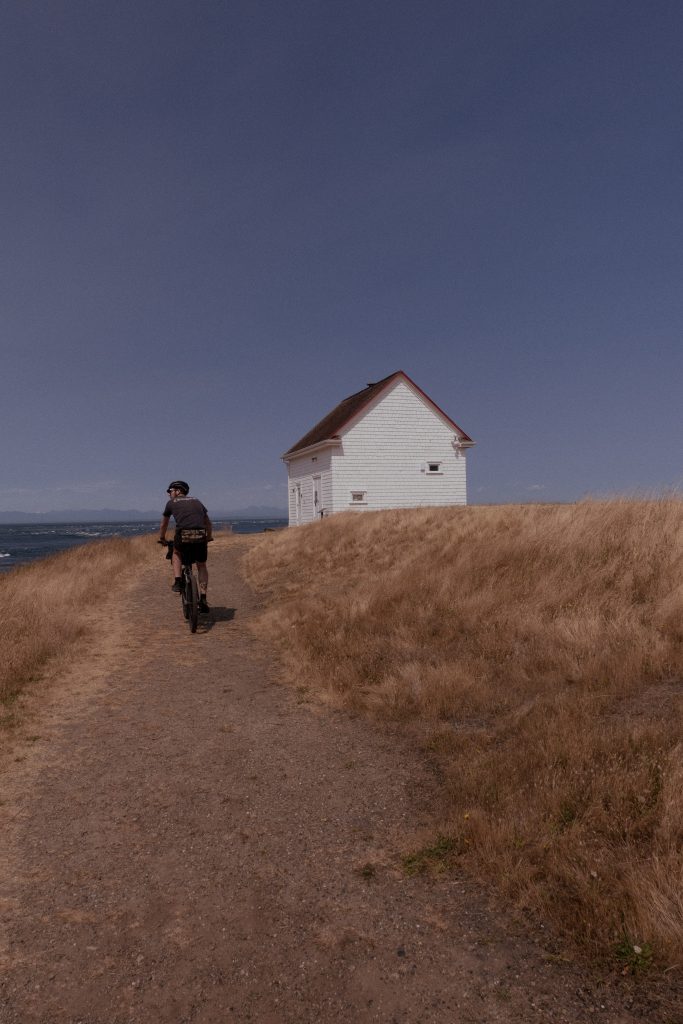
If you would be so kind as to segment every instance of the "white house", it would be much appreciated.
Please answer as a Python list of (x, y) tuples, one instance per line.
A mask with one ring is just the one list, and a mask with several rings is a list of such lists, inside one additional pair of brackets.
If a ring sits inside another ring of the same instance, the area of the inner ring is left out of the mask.
[(345, 399), (281, 456), (288, 466), (289, 526), (302, 525), (322, 516), (351, 509), (368, 510), (466, 504), (466, 450), (475, 443), (401, 370)]

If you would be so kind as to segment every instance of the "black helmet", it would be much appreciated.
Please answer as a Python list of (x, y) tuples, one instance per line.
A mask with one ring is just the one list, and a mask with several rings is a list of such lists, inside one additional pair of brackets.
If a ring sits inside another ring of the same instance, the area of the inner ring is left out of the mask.
[(172, 489), (176, 489), (182, 491), (185, 496), (189, 493), (189, 485), (184, 481), (179, 480), (175, 480), (168, 485), (167, 492), (168, 494)]

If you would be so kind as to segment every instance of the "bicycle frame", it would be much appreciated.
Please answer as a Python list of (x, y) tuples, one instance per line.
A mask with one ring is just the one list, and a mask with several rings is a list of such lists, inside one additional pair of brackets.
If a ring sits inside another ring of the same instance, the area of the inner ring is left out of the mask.
[(192, 633), (196, 632), (198, 622), (199, 604), (199, 589), (197, 573), (192, 562), (189, 564), (183, 563), (182, 567), (183, 589), (181, 596), (183, 612), (185, 618), (188, 622)]

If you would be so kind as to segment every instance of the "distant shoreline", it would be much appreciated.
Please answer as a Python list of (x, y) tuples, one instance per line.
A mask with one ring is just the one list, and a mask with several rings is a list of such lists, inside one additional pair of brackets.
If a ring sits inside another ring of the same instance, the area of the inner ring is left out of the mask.
[[(49, 512), (25, 512), (14, 510), (0, 512), (0, 526), (58, 525), (69, 524), (88, 524), (97, 523), (102, 524), (137, 523), (158, 523), (161, 517), (162, 507), (157, 511), (148, 511), (108, 509), (94, 510), (79, 509), (59, 511), (53, 510)], [(266, 507), (255, 507), (229, 512), (210, 510), (211, 518), (216, 521), (247, 521), (288, 519), (287, 509), (273, 509)]]
[[(0, 529), (7, 527), (15, 527), (48, 526), (62, 527), (79, 525), (88, 526), (100, 525), (113, 526), (120, 526), (132, 524), (149, 524), (153, 527), (159, 523), (161, 514), (150, 518), (136, 517), (129, 519), (112, 519), (98, 518), (88, 519), (78, 518), (56, 519), (16, 520), (6, 520), (0, 519)], [(287, 522), (288, 518), (286, 513), (281, 516), (241, 516), (221, 515), (211, 516), (212, 523), (251, 523), (280, 521)]]
[[(0, 577), (14, 569), (42, 560), (58, 553), (113, 537), (130, 538), (154, 533), (158, 527), (159, 517), (127, 520), (73, 520), (52, 522), (45, 520), (15, 523), (0, 523)], [(287, 517), (220, 517), (213, 520), (216, 529), (228, 527), (236, 534), (258, 533), (269, 529), (281, 529), (287, 526)]]

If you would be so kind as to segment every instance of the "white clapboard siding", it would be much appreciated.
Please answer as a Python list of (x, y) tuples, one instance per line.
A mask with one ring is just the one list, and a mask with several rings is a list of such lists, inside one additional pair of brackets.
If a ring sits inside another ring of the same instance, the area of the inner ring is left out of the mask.
[[(398, 372), (377, 385), (367, 385), (376, 390), (347, 422), (342, 416), (332, 432), (317, 436), (315, 427), (310, 433), (309, 454), (296, 455), (296, 447), (284, 456), (288, 464), (289, 525), (302, 525), (322, 516), (339, 512), (466, 504), (466, 449), (474, 443), (443, 413), (437, 408), (403, 372)], [(319, 478), (319, 503), (314, 502), (315, 478)], [(439, 463), (438, 472), (429, 472), (429, 463)]]
[[(399, 380), (394, 386), (363, 411), (362, 415), (342, 433), (342, 447), (332, 452), (333, 480), (333, 512), (339, 512), (353, 507), (372, 509), (466, 504), (466, 459), (464, 450), (454, 448), (455, 430), (430, 405), (403, 380)], [(441, 473), (434, 475), (426, 473), (427, 463), (432, 461), (441, 463)], [(359, 506), (351, 500), (353, 491), (365, 491), (365, 503)]]

